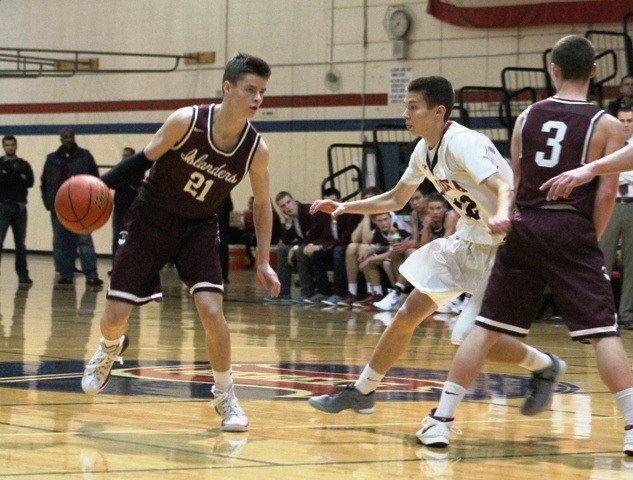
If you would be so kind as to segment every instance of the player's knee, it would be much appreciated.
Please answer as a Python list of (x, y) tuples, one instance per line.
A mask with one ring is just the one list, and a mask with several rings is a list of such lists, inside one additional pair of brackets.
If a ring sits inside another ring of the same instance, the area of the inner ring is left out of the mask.
[(202, 317), (210, 322), (224, 321), (224, 318), (221, 306), (215, 303), (208, 303), (203, 306), (198, 308), (199, 313), (201, 317)]
[(412, 331), (420, 324), (422, 320), (419, 315), (414, 312), (412, 308), (408, 308), (405, 303), (398, 311), (392, 322), (393, 328), (396, 328), (401, 331), (405, 332)]

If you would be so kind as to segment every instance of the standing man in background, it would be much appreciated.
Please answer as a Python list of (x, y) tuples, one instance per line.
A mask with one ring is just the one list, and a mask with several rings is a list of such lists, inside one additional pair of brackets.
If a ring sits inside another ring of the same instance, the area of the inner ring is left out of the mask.
[(64, 228), (57, 217), (54, 206), (56, 193), (64, 181), (74, 175), (87, 174), (99, 177), (99, 173), (95, 160), (89, 151), (78, 146), (75, 141), (75, 133), (72, 128), (66, 127), (60, 133), (61, 146), (47, 156), (41, 178), (41, 192), (45, 208), (50, 212), (53, 232), (53, 252), (55, 268), (59, 275), (58, 284), (74, 284), (73, 276), (75, 261), (78, 251), (83, 273), (86, 277), (86, 285), (101, 286), (104, 282), (98, 277), (97, 268), (97, 260), (91, 234), (76, 234)]
[(3, 149), (6, 154), (0, 158), (0, 252), (2, 248), (9, 226), (12, 230), (15, 248), (15, 270), (21, 284), (32, 284), (27, 264), (27, 258), (25, 242), (27, 226), (27, 211), (26, 207), (28, 191), (34, 184), (34, 176), (30, 163), (16, 156), (17, 148), (17, 139), (12, 135), (5, 135), (2, 140)]
[[(609, 275), (620, 268), (616, 264), (616, 254), (619, 244), (621, 253), (621, 274), (619, 302), (618, 308), (620, 325), (624, 328), (633, 328), (633, 171), (628, 171), (620, 174), (618, 180), (618, 191), (612, 215), (603, 235), (600, 240), (600, 247), (603, 253), (605, 266)], [(620, 121), (624, 129), (625, 144), (633, 144), (633, 111), (629, 107), (620, 109), (617, 113), (617, 117)]]
[[(118, 247), (120, 233), (123, 229), (123, 218), (125, 214), (138, 194), (141, 185), (141, 181), (144, 177), (144, 173), (140, 173), (133, 179), (132, 183), (114, 187), (114, 189), (112, 223), (113, 238), (112, 243), (112, 253), (113, 259)], [(123, 160), (136, 153), (134, 149), (130, 147), (123, 148), (121, 156)]]

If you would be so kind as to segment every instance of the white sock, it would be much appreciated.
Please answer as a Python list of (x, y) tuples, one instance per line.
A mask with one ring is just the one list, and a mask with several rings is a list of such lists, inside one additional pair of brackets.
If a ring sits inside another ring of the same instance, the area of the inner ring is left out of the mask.
[(396, 282), (395, 285), (396, 288), (395, 289), (397, 293), (403, 293), (406, 287), (402, 283)]
[(384, 295), (383, 292), (382, 286), (380, 285), (376, 286), (373, 286), (373, 290), (374, 294), (382, 296)]
[(213, 370), (214, 384), (219, 391), (225, 392), (229, 390), (231, 386), (232, 382), (232, 369), (228, 369), (230, 370), (224, 372), (220, 372)]
[(542, 370), (549, 367), (553, 364), (551, 357), (544, 353), (528, 345), (524, 345), (527, 349), (527, 353), (525, 357), (519, 365), (521, 367), (533, 372)]
[(447, 381), (444, 385), (439, 404), (434, 415), (434, 416), (438, 417), (453, 418), (455, 410), (464, 397), (467, 392), (463, 387), (455, 383)]
[(120, 338), (113, 340), (109, 340), (104, 337), (103, 336), (101, 340), (106, 351), (111, 352), (113, 352), (119, 344), (121, 339)]
[(348, 285), (348, 289), (349, 293), (355, 296), (357, 295), (358, 291), (358, 284), (356, 283), (349, 283)]
[(621, 391), (614, 394), (614, 398), (618, 407), (622, 414), (625, 421), (625, 426), (633, 425), (633, 388), (629, 388)]
[(367, 364), (359, 377), (356, 381), (354, 385), (355, 389), (364, 395), (366, 395), (376, 390), (384, 376), (384, 375), (376, 372)]

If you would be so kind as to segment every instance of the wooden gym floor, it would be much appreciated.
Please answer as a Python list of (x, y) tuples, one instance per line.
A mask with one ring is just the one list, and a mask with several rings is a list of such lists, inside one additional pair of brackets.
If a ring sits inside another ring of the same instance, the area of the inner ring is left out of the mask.
[[(462, 430), (446, 451), (419, 448), (414, 439), (420, 421), (436, 403), (454, 350), (448, 341), (451, 316), (429, 318), (420, 326), (408, 351), (382, 384), (373, 416), (346, 412), (331, 416), (312, 409), (305, 400), (311, 395), (331, 391), (331, 385), (350, 382), (364, 365), (391, 315), (374, 312), (264, 305), (252, 271), (232, 270), (224, 308), (232, 330), (234, 372), (238, 395), (251, 423), (249, 433), (221, 433), (219, 418), (207, 405), (211, 380), (206, 362), (203, 333), (185, 289), (180, 286), (174, 269), (163, 270), (165, 300), (136, 309), (130, 323), (131, 344), (125, 355), (125, 365), (116, 365), (109, 386), (94, 399), (81, 393), (79, 384), (84, 362), (93, 354), (100, 337), (98, 322), (105, 300), (105, 290), (86, 287), (84, 278), (77, 275), (75, 287), (56, 286), (51, 257), (31, 256), (28, 261), (35, 284), (31, 288), (18, 287), (11, 254), (3, 254), (0, 283), (0, 478), (39, 479), (337, 479), (430, 478), (453, 479), (541, 478), (554, 479), (633, 479), (633, 459), (622, 455), (623, 426), (610, 395), (599, 380), (590, 346), (571, 343), (563, 326), (556, 324), (535, 324), (528, 342), (564, 358), (570, 365), (550, 410), (537, 417), (522, 417), (517, 411), (528, 384), (524, 372), (488, 365), (458, 411), (456, 426)], [(627, 350), (633, 355), (632, 332), (622, 334)], [(100, 274), (105, 280), (110, 261), (100, 259)]]

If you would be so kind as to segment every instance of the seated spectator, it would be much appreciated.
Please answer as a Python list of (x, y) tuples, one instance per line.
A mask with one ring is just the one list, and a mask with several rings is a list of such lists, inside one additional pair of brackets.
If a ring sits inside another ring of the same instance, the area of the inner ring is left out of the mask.
[[(243, 214), (243, 229), (240, 235), (239, 243), (245, 245), (246, 262), (245, 267), (248, 268), (252, 268), (255, 262), (254, 251), (256, 251), (257, 243), (257, 238), (255, 232), (253, 210), (253, 205), (254, 197), (249, 197), (249, 207)], [(281, 221), (277, 212), (273, 206), (273, 223), (271, 235), (271, 247), (276, 247), (280, 241), (282, 233)]]
[[(345, 261), (347, 280), (347, 293), (342, 300), (338, 301), (337, 305), (345, 307), (350, 307), (353, 303), (364, 299), (367, 297), (359, 298), (358, 293), (358, 280), (359, 270), (358, 265), (361, 260), (370, 249), (369, 245), (372, 238), (372, 232), (375, 227), (371, 220), (371, 215), (363, 215), (361, 220), (350, 235), (350, 243), (346, 246)], [(364, 189), (361, 195), (362, 200), (382, 193), (379, 187), (373, 186)], [(368, 291), (371, 292), (372, 286), (368, 284)]]
[[(455, 211), (449, 208), (444, 198), (439, 193), (435, 192), (428, 196), (428, 202), (427, 213), (424, 220), (424, 227), (422, 233), (422, 243), (426, 244), (438, 238), (451, 236), (455, 231), (459, 216)], [(440, 306), (436, 311), (438, 313), (460, 313), (467, 304), (470, 297), (470, 294), (462, 294), (462, 296), (458, 297), (444, 305)]]
[[(412, 209), (411, 214), (411, 228), (412, 234), (410, 238), (402, 241), (395, 245), (392, 254), (408, 256), (423, 245), (423, 240), (424, 220), (427, 213), (427, 195), (421, 185), (414, 193), (409, 202)], [(397, 278), (392, 281), (394, 288), (389, 290), (387, 295), (381, 300), (372, 305), (380, 310), (389, 311), (393, 311), (398, 309), (406, 300), (409, 283), (402, 274), (398, 271)]]
[(454, 233), (456, 229), (457, 222), (459, 218), (458, 214), (454, 210), (449, 209), (444, 198), (438, 193), (433, 193), (428, 196), (427, 205), (427, 211), (424, 218), (424, 224), (421, 236), (421, 244), (424, 245), (438, 238), (448, 237)]
[(414, 193), (409, 202), (411, 209), (411, 237), (407, 240), (403, 240), (397, 245), (396, 250), (405, 252), (408, 256), (423, 245), (422, 236), (424, 225), (424, 220), (427, 214), (428, 197), (421, 186)]
[(633, 109), (633, 75), (626, 75), (621, 78), (619, 90), (620, 94), (621, 95), (607, 105), (607, 112), (617, 118), (619, 110), (624, 108)]
[[(291, 302), (292, 270), (299, 270), (301, 277), (301, 270), (305, 271), (305, 265), (298, 265), (298, 261), (303, 261), (304, 256), (300, 259), (297, 253), (304, 244), (309, 232), (312, 219), (309, 210), (311, 205), (301, 203), (295, 200), (289, 192), (283, 191), (277, 194), (275, 198), (276, 205), (281, 213), (282, 232), (277, 257), (277, 272), (281, 285), (280, 294), (276, 297), (267, 297), (266, 300), (276, 302)], [(313, 295), (313, 284), (302, 285), (301, 295), (305, 298)]]
[(250, 196), (248, 203), (248, 209), (243, 214), (243, 229), (240, 238), (240, 243), (245, 245), (246, 264), (246, 268), (252, 268), (254, 261), (253, 250), (257, 247), (257, 242), (253, 217), (253, 207), (254, 197)]
[(384, 270), (393, 287), (399, 268), (404, 261), (406, 254), (393, 251), (394, 245), (402, 239), (406, 239), (410, 236), (407, 231), (399, 228), (393, 222), (389, 212), (372, 215), (372, 221), (376, 224), (370, 245), (370, 250), (366, 252), (358, 267), (365, 274), (368, 284), (372, 288), (369, 299), (352, 305), (364, 307), (370, 306), (379, 301), (384, 297), (379, 268)]
[[(303, 300), (307, 303), (317, 303), (322, 302), (328, 305), (335, 305), (346, 296), (348, 289), (346, 270), (346, 249), (351, 240), (351, 234), (362, 219), (362, 215), (348, 214), (334, 218), (322, 212), (317, 212), (313, 217), (307, 245), (303, 247), (302, 253), (309, 257), (316, 286), (316, 293), (312, 296)], [(327, 188), (323, 194), (323, 198), (340, 202), (340, 192), (335, 188)], [(333, 268), (333, 285), (330, 284), (328, 277), (328, 267)]]

